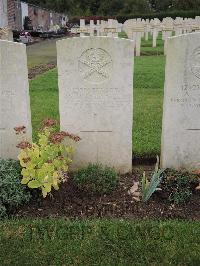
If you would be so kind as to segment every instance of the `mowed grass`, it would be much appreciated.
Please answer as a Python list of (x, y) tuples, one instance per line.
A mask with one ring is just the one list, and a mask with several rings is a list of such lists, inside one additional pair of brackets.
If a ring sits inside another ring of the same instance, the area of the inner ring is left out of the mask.
[(143, 56), (135, 58), (134, 86), (134, 113), (133, 140), (133, 152), (136, 157), (151, 157), (160, 154), (161, 144), (162, 119), (163, 107), (163, 92), (164, 82), (165, 56)]
[[(151, 157), (160, 154), (161, 131), (162, 111), (163, 88), (164, 80), (164, 70), (165, 60), (164, 56), (143, 56), (135, 58), (134, 79), (134, 116), (133, 139), (133, 152), (136, 157)], [(57, 74), (57, 70), (52, 70), (36, 78), (30, 82), (30, 87), (31, 103), (34, 140), (36, 135), (36, 131), (40, 128), (40, 122), (45, 118), (50, 117), (59, 119), (58, 79)]]
[(200, 222), (156, 221), (103, 220), (67, 221), (63, 219), (47, 219), (45, 220), (13, 220), (0, 222), (0, 261), (1, 265), (100, 265), (104, 266), (109, 265), (183, 265), (200, 265), (200, 242), (199, 238), (200, 232)]
[(145, 37), (143, 39), (142, 37), (141, 50), (142, 55), (163, 55), (164, 53), (164, 41), (162, 39), (162, 34), (160, 33), (157, 39), (157, 43), (156, 47), (152, 47), (153, 45), (153, 40), (152, 35), (149, 34), (148, 40), (146, 42)]
[(55, 119), (59, 121), (59, 109), (58, 86), (58, 80), (57, 71), (55, 70), (51, 70), (44, 74), (37, 77), (33, 80), (30, 83), (30, 89), (31, 111), (32, 117), (33, 135), (33, 139), (36, 140), (37, 132), (40, 129), (42, 120), (46, 118), (51, 118)]

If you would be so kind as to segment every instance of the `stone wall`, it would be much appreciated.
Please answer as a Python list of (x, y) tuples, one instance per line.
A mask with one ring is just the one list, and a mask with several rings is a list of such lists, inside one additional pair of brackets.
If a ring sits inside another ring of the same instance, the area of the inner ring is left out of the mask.
[(29, 13), (29, 17), (32, 22), (33, 29), (35, 30), (40, 27), (41, 28), (45, 31), (50, 29), (50, 11), (43, 9), (42, 9), (38, 7), (29, 5), (29, 9), (28, 7)]
[(13, 30), (17, 29), (21, 29), (21, 2), (18, 0), (0, 0), (0, 28), (8, 27)]
[[(52, 21), (53, 25), (57, 25), (62, 26), (63, 22), (63, 17), (66, 16), (58, 13), (53, 12), (47, 9), (45, 9), (32, 5), (28, 5), (28, 15), (31, 21), (32, 21), (32, 25), (34, 30), (40, 29), (44, 31), (48, 31), (50, 28), (50, 13), (52, 13)], [(4, 25), (6, 22), (6, 17), (8, 21), (7, 23), (10, 28), (14, 30), (23, 30), (22, 8), (22, 5), (20, 0), (0, 0), (0, 26), (1, 24), (1, 20), (4, 20)], [(2, 13), (3, 7), (2, 9), (3, 3), (3, 2), (7, 2), (7, 16), (3, 17), (1, 13)]]

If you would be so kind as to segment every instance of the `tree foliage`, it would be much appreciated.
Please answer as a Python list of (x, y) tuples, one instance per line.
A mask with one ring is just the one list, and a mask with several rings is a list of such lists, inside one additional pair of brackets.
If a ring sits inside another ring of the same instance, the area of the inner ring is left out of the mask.
[(200, 0), (108, 0), (63, 0), (26, 0), (26, 2), (44, 7), (55, 10), (59, 12), (63, 12), (72, 15), (80, 16), (99, 15), (111, 16), (127, 14), (142, 13), (142, 14), (150, 12), (156, 12), (174, 10), (199, 10), (200, 6)]

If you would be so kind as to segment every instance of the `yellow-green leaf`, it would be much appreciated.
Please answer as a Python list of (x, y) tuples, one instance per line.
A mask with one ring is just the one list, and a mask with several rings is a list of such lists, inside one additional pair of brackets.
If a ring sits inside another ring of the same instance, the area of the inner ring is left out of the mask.
[(44, 188), (43, 188), (47, 193), (51, 192), (51, 184), (47, 183), (45, 183), (44, 186)]
[(42, 188), (42, 193), (44, 198), (46, 198), (46, 197), (48, 193), (43, 189)]
[(28, 178), (24, 178), (21, 180), (21, 184), (26, 185), (30, 180), (30, 178), (26, 177)]
[(31, 180), (28, 184), (28, 187), (32, 189), (38, 188), (42, 185), (41, 184), (39, 181), (35, 180), (32, 181)]

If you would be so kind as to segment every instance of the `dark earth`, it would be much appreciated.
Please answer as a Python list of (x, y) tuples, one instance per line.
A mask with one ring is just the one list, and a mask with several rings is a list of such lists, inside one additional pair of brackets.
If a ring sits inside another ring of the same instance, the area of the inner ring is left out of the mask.
[(34, 67), (30, 69), (29, 68), (29, 73), (28, 75), (29, 79), (34, 79), (35, 77), (48, 71), (55, 68), (56, 66), (56, 64), (52, 62), (53, 63), (43, 64), (39, 65)]
[(37, 198), (31, 202), (29, 206), (23, 207), (14, 214), (18, 217), (36, 217), (40, 218), (47, 217), (82, 218), (113, 218), (156, 219), (154, 220), (163, 219), (173, 219), (196, 220), (200, 220), (200, 192), (194, 189), (198, 185), (199, 179), (193, 189), (193, 194), (189, 201), (179, 205), (171, 203), (168, 198), (168, 192), (165, 188), (161, 191), (156, 192), (147, 203), (140, 201), (136, 201), (130, 193), (130, 188), (133, 186), (134, 182), (139, 180), (144, 170), (148, 176), (152, 173), (154, 166), (135, 166), (132, 174), (121, 176), (119, 184), (116, 190), (106, 195), (94, 195), (86, 193), (78, 189), (73, 183), (71, 179), (66, 183), (61, 186), (58, 192), (54, 192), (45, 199)]

